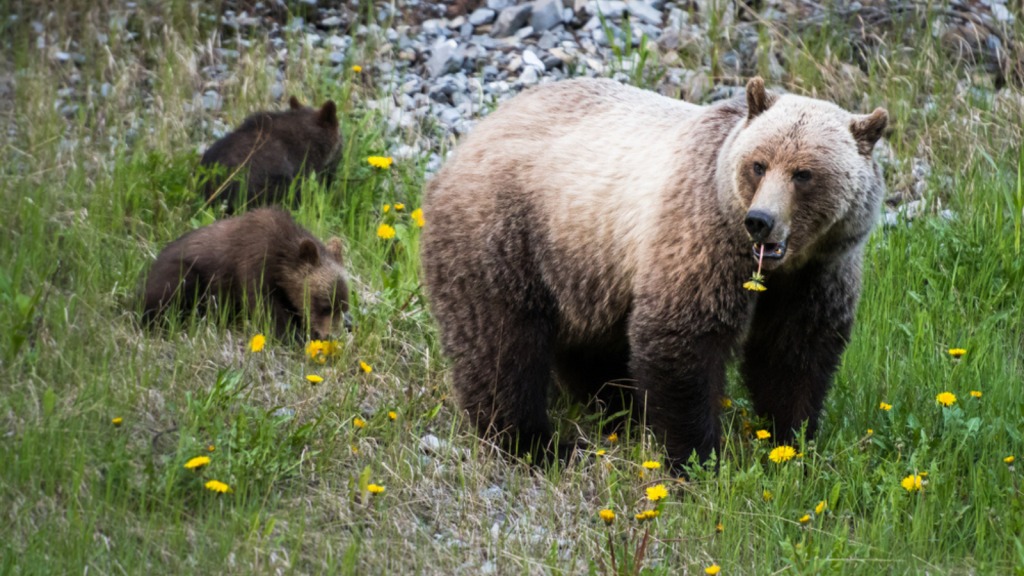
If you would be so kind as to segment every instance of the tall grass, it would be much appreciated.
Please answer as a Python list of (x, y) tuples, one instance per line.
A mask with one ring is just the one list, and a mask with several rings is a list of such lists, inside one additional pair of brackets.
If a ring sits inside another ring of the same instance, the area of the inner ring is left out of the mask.
[[(895, 20), (866, 55), (851, 49), (849, 24), (839, 20), (800, 36), (760, 23), (759, 43), (784, 53), (784, 88), (833, 100), (856, 112), (886, 105), (892, 122), (886, 174), (892, 193), (910, 194), (913, 158), (928, 162), (925, 216), (874, 232), (867, 250), (865, 287), (854, 335), (829, 398), (817, 440), (796, 446), (802, 456), (775, 464), (741, 387), (732, 381), (721, 470), (680, 483), (639, 463), (662, 458), (658, 444), (636, 426), (609, 441), (600, 416), (563, 398), (554, 403), (557, 426), (567, 434), (583, 434), (602, 453), (544, 470), (502, 458), (470, 432), (458, 413), (419, 279), (418, 228), (408, 214), (419, 205), (426, 162), (398, 161), (387, 171), (369, 167), (366, 156), (387, 154), (396, 137), (386, 133), (386, 114), (362, 103), (389, 97), (369, 76), (349, 69), (388, 58), (383, 40), (358, 45), (340, 70), (290, 35), (285, 67), (268, 69), (266, 59), (281, 57), (258, 32), (236, 60), (215, 51), (226, 35), (203, 4), (175, 2), (139, 6), (69, 4), (67, 10), (33, 13), (20, 4), (0, 3), (5, 47), (0, 54), (0, 458), (0, 573), (404, 573), (589, 574), (627, 565), (641, 530), (650, 528), (642, 574), (700, 573), (714, 562), (727, 574), (1024, 574), (1023, 404), (1019, 392), (1024, 375), (1024, 260), (1021, 256), (1023, 106), (1019, 87), (996, 93), (984, 77), (946, 53), (931, 31), (932, 18)], [(255, 109), (284, 107), (270, 95), (276, 81), (308, 103), (339, 102), (346, 152), (331, 186), (305, 181), (295, 218), (319, 236), (345, 237), (355, 326), (340, 352), (320, 365), (291, 342), (270, 342), (261, 353), (248, 350), (249, 338), (267, 328), (260, 319), (195, 318), (159, 333), (138, 328), (136, 296), (142, 277), (163, 244), (220, 215), (204, 206), (194, 172), (199, 149)], [(634, 529), (646, 487), (660, 482), (670, 490), (657, 519)], [(727, 52), (736, 36), (717, 29), (707, 54), (682, 53), (684, 61)], [(222, 111), (207, 110), (193, 97), (214, 85), (224, 99)], [(924, 490), (908, 492), (900, 480), (924, 472)], [(80, 65), (54, 59), (57, 49), (85, 55)], [(196, 472), (184, 469), (184, 462), (205, 454), (212, 462)], [(375, 233), (382, 222), (398, 228), (396, 239), (383, 240)], [(633, 78), (659, 78), (653, 57)], [(32, 19), (46, 28), (46, 48), (38, 49)], [(203, 487), (214, 478), (234, 490), (220, 495)], [(234, 76), (214, 79), (208, 67), (224, 63)], [(605, 507), (618, 514), (610, 528), (596, 516)], [(948, 409), (935, 402), (946, 390), (958, 398)], [(948, 349), (968, 350), (958, 361)]]

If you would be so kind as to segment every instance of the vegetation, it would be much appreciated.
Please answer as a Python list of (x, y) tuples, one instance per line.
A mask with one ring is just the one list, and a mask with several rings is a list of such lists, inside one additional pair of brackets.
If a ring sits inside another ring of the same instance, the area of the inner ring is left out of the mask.
[[(219, 30), (195, 2), (142, 3), (132, 12), (104, 4), (84, 13), (76, 3), (36, 13), (0, 4), (0, 297), (0, 573), (154, 573), (510, 574), (697, 573), (718, 565), (722, 574), (1024, 574), (1024, 399), (1024, 255), (1022, 249), (1024, 96), (1019, 85), (996, 90), (988, 76), (944, 49), (927, 14), (896, 15), (867, 47), (850, 43), (851, 25), (839, 17), (801, 35), (761, 22), (760, 50), (785, 53), (781, 86), (862, 111), (887, 106), (892, 127), (883, 156), (891, 190), (909, 196), (914, 166), (927, 163), (921, 216), (876, 230), (867, 249), (864, 291), (855, 332), (828, 401), (818, 439), (775, 453), (734, 376), (722, 420), (727, 432), (720, 472), (696, 471), (689, 483), (667, 476), (658, 444), (637, 426), (609, 439), (601, 414), (557, 397), (554, 413), (562, 433), (588, 438), (594, 450), (566, 465), (542, 469), (501, 457), (474, 436), (456, 410), (434, 324), (418, 279), (418, 224), (411, 214), (420, 204), (426, 161), (398, 159), (385, 168), (366, 162), (419, 133), (387, 134), (387, 110), (365, 105), (388, 97), (369, 73), (331, 67), (322, 54), (289, 37), (280, 82), (310, 104), (333, 98), (341, 105), (346, 154), (330, 187), (307, 181), (295, 217), (317, 235), (346, 238), (355, 326), (343, 344), (314, 359), (294, 343), (274, 341), (264, 319), (198, 318), (156, 333), (139, 329), (135, 296), (150, 263), (164, 243), (219, 216), (198, 193), (197, 150), (253, 110), (284, 106), (270, 97), (277, 69), (265, 66), (270, 44), (256, 31), (237, 58), (218, 53)], [(392, 48), (371, 38), (352, 49), (350, 60), (369, 72)], [(730, 49), (729, 30), (715, 30), (707, 52), (684, 47), (679, 57), (692, 65)], [(219, 63), (233, 72), (217, 84), (224, 109), (207, 110), (199, 98)], [(634, 81), (663, 76), (644, 45), (645, 74), (632, 73)], [(47, 45), (39, 49), (32, 20), (43, 24)], [(80, 61), (56, 59), (58, 49), (82, 54)], [(451, 142), (425, 128), (442, 152)], [(269, 338), (260, 351), (249, 344), (258, 333)], [(1019, 16), (1014, 38), (1024, 41)]]

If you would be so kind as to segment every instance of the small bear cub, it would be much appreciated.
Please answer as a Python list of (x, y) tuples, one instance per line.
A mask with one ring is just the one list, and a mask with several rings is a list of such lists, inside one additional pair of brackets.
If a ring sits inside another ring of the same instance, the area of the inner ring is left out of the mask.
[[(205, 189), (207, 204), (225, 204), (227, 213), (232, 213), (239, 202), (254, 205), (281, 203), (286, 197), (293, 180), (315, 171), (319, 175), (330, 172), (341, 145), (336, 105), (333, 101), (326, 101), (319, 110), (303, 105), (292, 95), (289, 110), (281, 112), (258, 112), (247, 117), (237, 129), (218, 140), (206, 151), (200, 162), (201, 166), (221, 165), (227, 172), (208, 180)], [(241, 184), (244, 180), (246, 186), (244, 191)]]
[(143, 320), (150, 325), (174, 305), (185, 315), (195, 306), (207, 306), (211, 297), (235, 313), (262, 306), (271, 314), (278, 337), (304, 336), (307, 326), (313, 339), (326, 339), (339, 327), (348, 309), (348, 288), (346, 271), (343, 264), (341, 239), (334, 237), (325, 245), (292, 219), (290, 214), (276, 207), (257, 209), (240, 216), (225, 219), (187, 233), (171, 243), (161, 251), (148, 276), (145, 287)]

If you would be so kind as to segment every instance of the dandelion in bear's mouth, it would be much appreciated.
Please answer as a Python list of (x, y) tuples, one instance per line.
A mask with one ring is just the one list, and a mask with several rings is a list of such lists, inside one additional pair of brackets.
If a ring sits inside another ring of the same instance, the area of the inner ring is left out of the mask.
[(957, 359), (961, 357), (966, 353), (965, 349), (954, 348), (948, 350), (949, 355)]
[(761, 247), (760, 256), (758, 262), (758, 270), (754, 273), (749, 281), (743, 284), (743, 287), (748, 290), (761, 292), (766, 290), (766, 286), (764, 285), (765, 279), (761, 272), (763, 263), (764, 251), (765, 247), (762, 243)]
[(249, 347), (252, 352), (258, 352), (262, 350), (265, 346), (266, 338), (261, 334), (257, 334), (250, 340)]
[(187, 469), (197, 469), (210, 463), (210, 458), (205, 456), (201, 456), (190, 459), (184, 466)]
[(771, 434), (766, 430), (758, 430), (756, 433), (756, 437), (760, 440), (764, 440), (770, 438)]
[(223, 493), (234, 492), (227, 484), (216, 480), (209, 480), (205, 485), (206, 488), (212, 491)]
[(936, 397), (936, 401), (944, 406), (948, 407), (957, 401), (955, 395), (949, 392), (943, 392)]
[(795, 449), (790, 446), (779, 446), (771, 451), (768, 458), (777, 463), (781, 463), (791, 459), (797, 455)]
[(599, 512), (600, 518), (604, 521), (606, 525), (610, 525), (614, 522), (616, 515), (612, 510), (608, 509), (604, 509)]
[(667, 490), (663, 484), (659, 484), (655, 486), (646, 489), (647, 499), (655, 502), (668, 496)]
[(923, 486), (922, 481), (922, 475), (918, 474), (913, 474), (908, 476), (901, 481), (901, 486), (909, 492), (918, 491), (922, 490)]

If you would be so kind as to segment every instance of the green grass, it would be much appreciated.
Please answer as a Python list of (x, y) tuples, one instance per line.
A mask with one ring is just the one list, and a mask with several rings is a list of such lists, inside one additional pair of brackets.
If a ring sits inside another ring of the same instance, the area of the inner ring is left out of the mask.
[[(13, 24), (0, 1), (0, 31), (12, 44), (0, 51), (0, 444), (0, 573), (205, 573), (480, 574), (603, 574), (614, 565), (623, 573), (694, 574), (716, 562), (725, 574), (1024, 574), (1024, 401), (1024, 256), (1021, 245), (1024, 202), (1023, 101), (1018, 87), (995, 94), (988, 79), (945, 53), (932, 33), (932, 19), (891, 23), (859, 66), (842, 21), (801, 36), (762, 26), (758, 45), (784, 53), (785, 76), (774, 80), (793, 92), (818, 95), (860, 112), (886, 105), (893, 125), (887, 140), (896, 161), (885, 168), (892, 193), (907, 191), (913, 158), (925, 158), (932, 168), (924, 197), (933, 208), (907, 226), (876, 230), (867, 249), (864, 290), (855, 332), (825, 409), (818, 439), (797, 447), (803, 456), (776, 465), (752, 432), (760, 427), (735, 377), (722, 421), (728, 433), (721, 470), (679, 484), (656, 469), (639, 478), (642, 461), (662, 459), (658, 444), (636, 427), (609, 443), (600, 429), (601, 416), (559, 399), (554, 412), (561, 430), (585, 436), (606, 454), (543, 471), (500, 457), (473, 435), (455, 406), (438, 340), (419, 281), (418, 230), (407, 215), (420, 204), (425, 164), (400, 160), (388, 171), (370, 169), (364, 158), (387, 153), (386, 114), (358, 103), (388, 96), (363, 75), (336, 76), (320, 55), (291, 41), (282, 83), (309, 103), (333, 97), (341, 106), (346, 149), (338, 180), (328, 189), (308, 181), (296, 218), (318, 235), (345, 237), (356, 327), (340, 352), (323, 365), (311, 362), (297, 345), (272, 341), (259, 353), (248, 352), (248, 340), (267, 326), (260, 317), (233, 324), (217, 317), (182, 323), (162, 334), (141, 331), (136, 322), (138, 286), (163, 244), (217, 216), (203, 208), (194, 173), (199, 144), (212, 142), (214, 119), (233, 126), (254, 109), (280, 107), (269, 96), (275, 73), (264, 66), (267, 44), (258, 34), (230, 67), (236, 75), (219, 86), (225, 109), (215, 114), (192, 106), (192, 94), (202, 90), (213, 26), (186, 2), (146, 5), (124, 20), (107, 15), (105, 5), (76, 20), (63, 10), (39, 21), (88, 59), (77, 70), (37, 49), (27, 14)], [(658, 519), (637, 525), (645, 488), (657, 481), (670, 487)], [(387, 57), (383, 42), (365, 42), (350, 56), (365, 68)], [(716, 28), (710, 51), (721, 55), (737, 36)], [(899, 482), (926, 471), (924, 490), (910, 493)], [(226, 482), (234, 492), (219, 495), (203, 487), (211, 478)], [(635, 81), (661, 77), (653, 56)], [(934, 398), (946, 390), (958, 397), (952, 408), (940, 408)], [(381, 222), (399, 229), (393, 241), (375, 236)], [(212, 461), (195, 473), (182, 466), (202, 454)], [(597, 516), (605, 507), (619, 515), (610, 529)], [(441, 446), (425, 453), (420, 443), (430, 433)], [(81, 96), (70, 102), (58, 92), (73, 85)], [(689, 46), (682, 60), (711, 58)], [(955, 212), (951, 221), (933, 216), (938, 207)], [(132, 41), (110, 28), (120, 26), (139, 35)], [(95, 42), (97, 31), (111, 35), (108, 47)], [(950, 358), (948, 348), (966, 348), (962, 360)], [(381, 495), (367, 494), (368, 483), (387, 487)], [(1012, 37), (1024, 39), (1019, 20)]]

